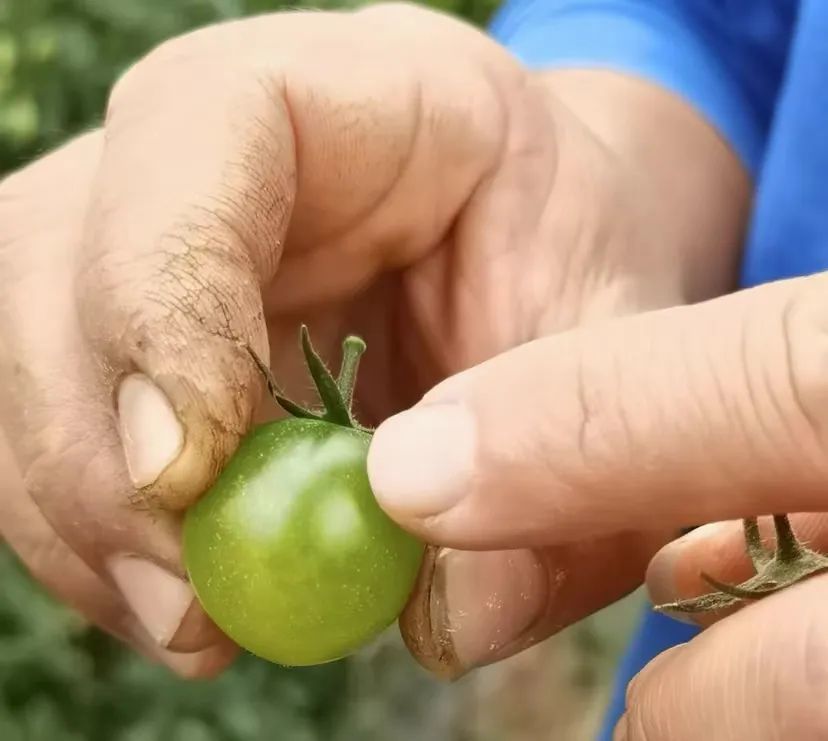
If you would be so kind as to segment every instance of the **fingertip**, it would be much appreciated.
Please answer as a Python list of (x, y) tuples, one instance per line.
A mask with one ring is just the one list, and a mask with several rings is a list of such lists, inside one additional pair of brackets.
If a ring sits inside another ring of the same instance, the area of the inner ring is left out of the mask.
[(152, 640), (160, 647), (167, 647), (180, 632), (185, 618), (189, 613), (195, 600), (194, 592), (187, 582), (154, 563), (143, 558), (128, 554), (112, 556), (108, 561), (108, 569), (125, 602)]
[(737, 535), (738, 522), (727, 522), (711, 523), (695, 528), (686, 534), (668, 543), (657, 552), (648, 565), (645, 580), (650, 597), (655, 605), (670, 603), (684, 596), (688, 588), (688, 568), (693, 569), (692, 580), (695, 585), (699, 581), (698, 574), (702, 566), (695, 557), (698, 553), (711, 553), (720, 550), (720, 545), (727, 542), (733, 535)]
[(177, 653), (164, 649), (159, 648), (152, 653), (151, 658), (166, 667), (181, 679), (192, 680), (207, 680), (216, 678), (232, 665), (239, 653), (238, 648), (228, 642), (215, 645), (195, 653)]
[(649, 597), (654, 605), (660, 605), (675, 601), (677, 592), (675, 581), (675, 565), (679, 556), (680, 546), (671, 543), (656, 554), (647, 567), (645, 581)]
[(476, 447), (476, 432), (473, 415), (461, 404), (424, 404), (388, 419), (375, 431), (368, 455), (368, 473), (372, 487), (379, 502), (391, 515), (405, 520), (431, 517), (449, 510), (468, 493), (473, 479)]

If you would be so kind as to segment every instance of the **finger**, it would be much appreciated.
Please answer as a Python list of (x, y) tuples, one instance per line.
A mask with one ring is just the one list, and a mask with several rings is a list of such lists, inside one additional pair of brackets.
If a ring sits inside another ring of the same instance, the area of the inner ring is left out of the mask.
[(827, 605), (825, 598), (826, 578), (818, 577), (773, 596), (724, 620), (644, 669), (628, 688), (626, 715), (619, 724), (615, 738), (630, 741), (665, 738), (674, 741), (753, 739), (760, 741), (787, 738), (817, 741), (828, 736), (828, 714), (825, 710), (825, 663), (828, 656)]
[(454, 680), (472, 669), (500, 661), (526, 649), (625, 595), (640, 584), (650, 555), (667, 539), (665, 535), (624, 534), (607, 538), (559, 547), (488, 552), (475, 552), (433, 547), (428, 550), (418, 583), (400, 621), (403, 638), (417, 660), (436, 675)]
[[(3, 516), (0, 520), (0, 535), (16, 553), (32, 576), (50, 593), (63, 604), (79, 613), (93, 624), (123, 642), (153, 662), (161, 663), (182, 676), (190, 677), (211, 676), (227, 666), (238, 653), (238, 648), (223, 636), (204, 642), (210, 649), (186, 655), (162, 649), (135, 617), (117, 590), (103, 581), (59, 538), (28, 495), (4, 435), (0, 432), (0, 500), (3, 504)], [(178, 649), (186, 650), (186, 644)]]
[[(647, 570), (647, 584), (653, 604), (663, 604), (708, 593), (712, 588), (701, 576), (706, 573), (725, 583), (738, 584), (756, 573), (746, 552), (742, 521), (735, 520), (705, 525), (666, 545), (654, 557)], [(828, 514), (802, 514), (791, 517), (791, 524), (798, 538), (809, 547), (818, 550), (828, 548)], [(704, 626), (710, 625), (735, 610), (730, 609), (711, 613), (673, 615), (678, 619)], [(775, 546), (775, 540), (772, 520), (764, 519), (759, 522), (763, 543), (770, 554)]]
[(376, 432), (369, 455), (369, 474), (379, 500), (393, 517), (433, 542), (465, 548), (499, 548), (521, 543), (546, 544), (651, 526), (675, 527), (776, 511), (814, 511), (824, 506), (824, 483), (828, 469), (826, 454), (826, 321), (828, 273), (807, 278), (781, 282), (706, 303), (611, 321), (529, 343), (446, 381), (428, 394), (417, 407), (385, 422)]
[[(131, 488), (113, 413), (111, 393), (100, 387), (97, 364), (87, 352), (74, 309), (72, 276), (91, 184), (101, 152), (101, 132), (91, 132), (2, 182), (0, 189), (0, 241), (0, 272), (7, 279), (0, 300), (0, 421), (27, 494), (36, 500), (36, 510), (58, 537), (45, 543), (69, 549), (113, 592), (120, 592), (147, 632), (160, 646), (195, 651), (225, 640), (196, 603), (190, 586), (181, 578), (179, 517), (130, 505)], [(68, 580), (60, 594), (85, 610), (93, 610), (99, 586), (77, 565), (78, 583)], [(110, 595), (100, 603), (106, 614), (94, 614), (93, 619), (110, 628), (117, 612)], [(26, 556), (26, 546), (17, 545), (27, 563), (40, 556)], [(47, 581), (57, 577), (45, 571), (39, 575)], [(138, 557), (151, 551), (152, 559)]]
[(131, 613), (115, 590), (103, 583), (87, 565), (83, 563), (57, 535), (28, 496), (4, 435), (0, 430), (0, 500), (3, 504), (3, 516), (0, 520), (0, 532), (8, 545), (16, 552), (34, 578), (62, 602), (85, 615), (89, 620), (120, 639), (135, 644), (139, 643), (130, 623)]

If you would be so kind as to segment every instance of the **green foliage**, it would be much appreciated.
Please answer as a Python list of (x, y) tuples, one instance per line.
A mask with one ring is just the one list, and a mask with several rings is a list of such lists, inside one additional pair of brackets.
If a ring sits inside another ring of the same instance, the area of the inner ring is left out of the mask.
[(60, 607), (30, 582), (8, 552), (0, 552), (0, 575), (4, 596), (0, 604), (0, 737), (6, 741), (76, 741), (153, 741), (164, 738), (197, 741), (212, 739), (265, 739), (271, 727), (290, 730), (286, 737), (298, 741), (316, 739), (325, 725), (313, 722), (319, 714), (334, 719), (346, 667), (345, 663), (312, 671), (291, 673), (254, 661), (242, 661), (230, 674), (212, 682), (186, 683), (122, 650), (115, 642), (83, 624), (77, 617)]
[(284, 669), (245, 655), (225, 674), (216, 680), (192, 682), (177, 679), (165, 669), (145, 662), (56, 603), (29, 579), (10, 552), (0, 549), (0, 582), (4, 593), (0, 602), (0, 738), (4, 741), (355, 741), (386, 741), (388, 728), (394, 728), (394, 741), (416, 741), (427, 728), (431, 739), (447, 738), (442, 731), (452, 719), (451, 694), (426, 677), (407, 657), (393, 633), (369, 651), (351, 660), (307, 669)]

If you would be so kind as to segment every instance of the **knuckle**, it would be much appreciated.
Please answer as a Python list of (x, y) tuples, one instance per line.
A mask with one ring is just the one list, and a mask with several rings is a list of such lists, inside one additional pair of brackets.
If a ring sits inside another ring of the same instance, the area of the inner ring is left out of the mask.
[(251, 309), (257, 318), (262, 318), (261, 302), (255, 284), (248, 278), (252, 271), (245, 253), (229, 250), (211, 251), (209, 247), (189, 240), (197, 238), (183, 236), (178, 238), (183, 248), (166, 252), (153, 278), (146, 283), (143, 289), (140, 303), (157, 308), (159, 321), (179, 326), (182, 332), (190, 334), (194, 332), (234, 342), (247, 338), (246, 331), (249, 326)]

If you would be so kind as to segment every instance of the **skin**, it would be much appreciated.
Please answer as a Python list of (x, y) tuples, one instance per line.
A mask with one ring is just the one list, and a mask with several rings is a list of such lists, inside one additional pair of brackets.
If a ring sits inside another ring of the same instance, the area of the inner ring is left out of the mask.
[[(401, 625), (416, 659), (450, 678), (513, 654), (618, 598), (640, 583), (653, 556), (684, 524), (823, 506), (825, 276), (792, 281), (718, 299), (733, 288), (751, 187), (734, 154), (690, 106), (654, 85), (607, 71), (529, 72), (485, 36), (442, 16), (403, 6), (381, 6), (355, 13), (283, 14), (223, 25), (170, 41), (133, 67), (114, 87), (104, 125), (4, 180), (0, 190), (0, 405), (0, 530), (38, 579), (94, 622), (188, 677), (217, 673), (236, 651), (193, 602), (161, 631), (112, 559), (125, 553), (181, 578), (180, 515), (211, 483), (258, 412), (259, 379), (237, 343), (251, 344), (295, 397), (305, 391), (293, 348), (297, 323), (307, 320), (323, 357), (332, 356), (346, 332), (361, 333), (370, 345), (357, 395), (361, 420), (381, 425), (369, 452), (369, 476), (382, 506), (401, 524), (435, 544)], [(806, 704), (769, 702), (770, 683), (753, 683), (737, 698), (726, 673), (663, 663), (630, 699), (631, 717), (647, 717), (627, 734), (636, 739), (670, 721), (671, 702), (654, 694), (660, 682), (692, 680), (701, 701), (774, 711), (767, 734), (803, 721)], [(726, 627), (686, 649), (697, 667), (712, 666), (743, 640), (752, 640), (823, 582), (817, 579), (738, 614), (744, 633)], [(713, 536), (705, 548), (670, 545), (652, 561), (650, 585), (666, 600), (697, 589), (684, 575), (718, 553), (737, 561), (737, 531)], [(706, 706), (672, 736), (692, 738)], [(794, 677), (796, 652), (779, 656)], [(800, 639), (819, 642), (820, 632), (803, 630)]]

